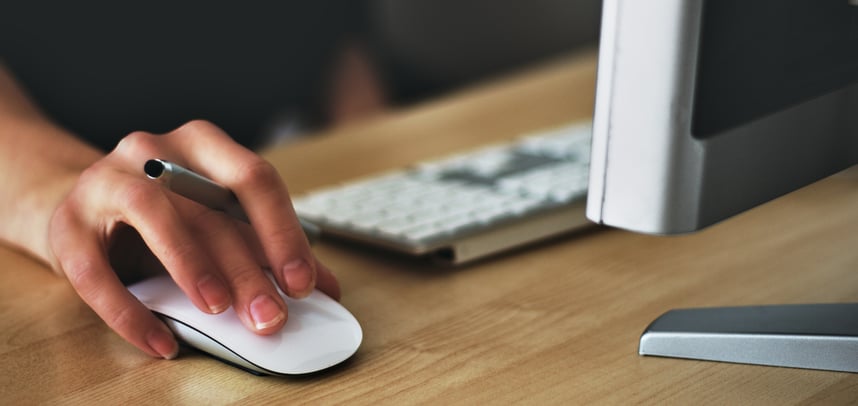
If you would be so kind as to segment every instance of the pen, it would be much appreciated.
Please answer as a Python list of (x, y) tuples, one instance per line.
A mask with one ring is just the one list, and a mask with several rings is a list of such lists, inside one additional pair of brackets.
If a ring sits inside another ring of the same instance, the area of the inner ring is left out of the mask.
[[(159, 159), (150, 159), (144, 165), (144, 171), (149, 178), (157, 181), (173, 192), (215, 210), (221, 211), (238, 220), (249, 223), (248, 218), (235, 195), (231, 190), (201, 175), (174, 163)], [(299, 218), (302, 227), (308, 239), (312, 243), (318, 239), (320, 232), (318, 226)]]

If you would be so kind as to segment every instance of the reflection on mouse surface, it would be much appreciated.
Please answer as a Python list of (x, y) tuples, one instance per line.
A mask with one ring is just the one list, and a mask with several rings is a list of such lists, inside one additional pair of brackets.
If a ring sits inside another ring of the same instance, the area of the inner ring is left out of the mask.
[(180, 339), (192, 346), (223, 360), (262, 374), (287, 375), (311, 373), (333, 366), (347, 359), (356, 352), (362, 340), (362, 329), (354, 316), (340, 304), (323, 293), (315, 291), (305, 299), (297, 300), (282, 295), (287, 304), (289, 315), (286, 325), (280, 332), (267, 336), (260, 336), (248, 330), (240, 321), (232, 308), (220, 314), (208, 315), (197, 309), (169, 276), (165, 275), (141, 281), (127, 288), (152, 311), (159, 315)]

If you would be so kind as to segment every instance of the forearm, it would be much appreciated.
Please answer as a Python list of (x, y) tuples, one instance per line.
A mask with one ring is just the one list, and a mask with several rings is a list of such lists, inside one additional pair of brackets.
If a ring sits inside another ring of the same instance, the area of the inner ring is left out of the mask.
[(56, 264), (48, 243), (48, 225), (55, 208), (72, 187), (80, 172), (102, 156), (101, 152), (79, 140), (53, 123), (37, 109), (0, 63), (0, 186), (0, 240), (24, 251), (49, 264), (56, 270)]

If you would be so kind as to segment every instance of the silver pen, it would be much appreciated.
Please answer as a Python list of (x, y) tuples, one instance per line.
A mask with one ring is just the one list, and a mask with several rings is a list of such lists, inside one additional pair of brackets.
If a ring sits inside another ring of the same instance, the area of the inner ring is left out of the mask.
[[(201, 175), (174, 163), (159, 159), (150, 159), (144, 165), (144, 171), (149, 178), (158, 181), (171, 191), (212, 209), (221, 211), (238, 220), (249, 223), (248, 218), (235, 195), (231, 190)], [(318, 226), (299, 218), (302, 227), (309, 241), (314, 242), (319, 238), (320, 232)]]

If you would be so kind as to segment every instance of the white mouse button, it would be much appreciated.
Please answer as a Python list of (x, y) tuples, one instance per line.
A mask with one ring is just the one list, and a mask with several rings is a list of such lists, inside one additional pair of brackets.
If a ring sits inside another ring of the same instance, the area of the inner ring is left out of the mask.
[(129, 290), (150, 309), (192, 327), (252, 364), (274, 374), (300, 374), (318, 371), (340, 363), (351, 356), (358, 348), (362, 339), (362, 330), (356, 319), (340, 304), (319, 291), (315, 291), (305, 299), (296, 300), (283, 296), (288, 308), (288, 320), (283, 329), (273, 335), (261, 336), (248, 330), (240, 321), (232, 308), (218, 315), (210, 315), (199, 311), (168, 276), (160, 276), (129, 286)]

